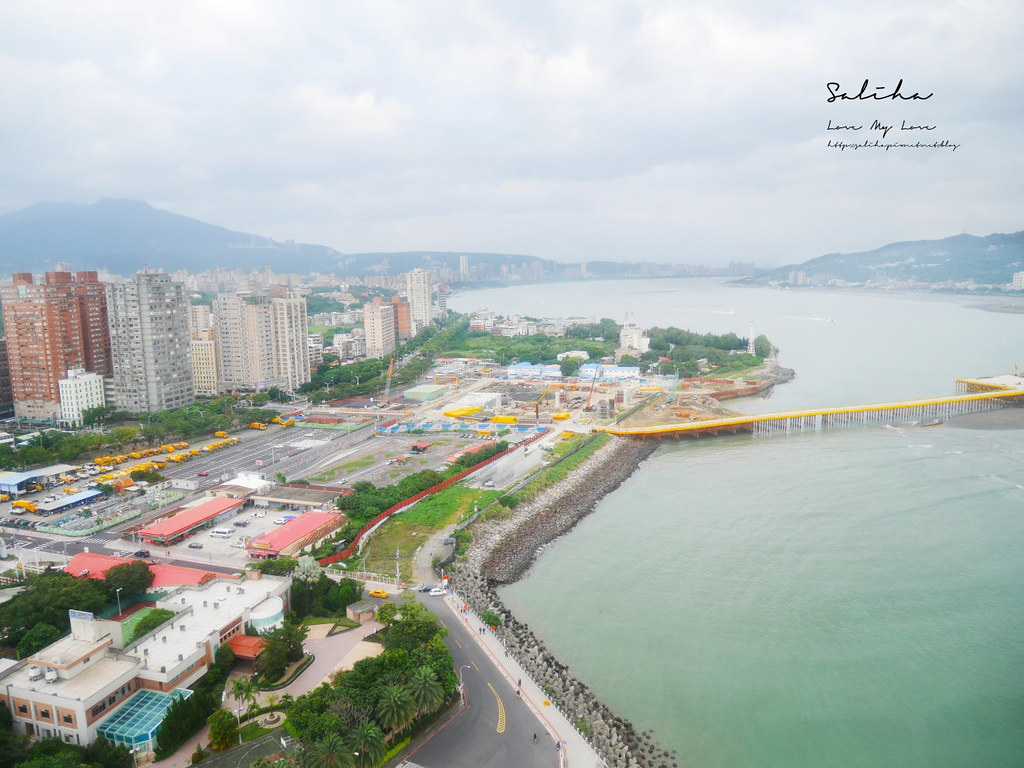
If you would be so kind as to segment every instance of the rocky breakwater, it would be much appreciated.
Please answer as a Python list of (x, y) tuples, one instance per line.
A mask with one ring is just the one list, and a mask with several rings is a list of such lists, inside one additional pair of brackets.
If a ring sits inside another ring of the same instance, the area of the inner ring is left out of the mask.
[(474, 526), (474, 542), (468, 553), (468, 562), (456, 567), (457, 593), (479, 613), (492, 610), (502, 618), (502, 625), (497, 631), (510, 653), (612, 768), (673, 768), (677, 766), (674, 755), (661, 748), (650, 733), (637, 731), (630, 722), (616, 715), (583, 683), (571, 675), (567, 666), (559, 662), (525, 624), (517, 620), (502, 604), (496, 592), (497, 585), (515, 581), (528, 569), (540, 547), (568, 531), (580, 519), (593, 510), (599, 500), (623, 482), (655, 449), (655, 445), (626, 440), (614, 440), (581, 465), (565, 480), (530, 502), (517, 508), (513, 516), (504, 520), (479, 523)]

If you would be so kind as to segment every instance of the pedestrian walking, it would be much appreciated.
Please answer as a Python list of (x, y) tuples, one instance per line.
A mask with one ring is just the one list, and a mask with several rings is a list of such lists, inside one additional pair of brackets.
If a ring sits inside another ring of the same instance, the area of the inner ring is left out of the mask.
[(537, 736), (535, 732), (533, 735), (533, 742), (536, 743), (537, 743)]
[(521, 689), (522, 682), (521, 678), (519, 678), (517, 683), (518, 687), (520, 687)]

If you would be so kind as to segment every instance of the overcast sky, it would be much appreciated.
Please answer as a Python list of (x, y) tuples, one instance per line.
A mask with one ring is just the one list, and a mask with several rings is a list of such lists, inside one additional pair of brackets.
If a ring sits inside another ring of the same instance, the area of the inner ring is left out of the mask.
[[(507, 0), (488, 2), (258, 2), (33, 1), (0, 3), (0, 214), (46, 200), (90, 203), (105, 197), (132, 198), (233, 229), (332, 246), (342, 251), (459, 250), (522, 253), (561, 260), (618, 259), (720, 264), (736, 259), (768, 266), (802, 261), (828, 252), (868, 250), (893, 241), (1023, 230), (1024, 10), (1018, 0), (789, 2), (785, 11), (757, 0), (602, 2)], [(933, 93), (931, 99), (896, 102), (852, 100), (827, 103), (829, 81), (856, 95), (865, 77), (889, 94), (902, 77), (904, 95)], [(957, 149), (833, 149), (827, 140), (881, 141), (874, 119), (895, 125), (885, 141), (955, 142)], [(902, 120), (936, 130), (898, 133)], [(863, 130), (827, 132), (828, 120)]]

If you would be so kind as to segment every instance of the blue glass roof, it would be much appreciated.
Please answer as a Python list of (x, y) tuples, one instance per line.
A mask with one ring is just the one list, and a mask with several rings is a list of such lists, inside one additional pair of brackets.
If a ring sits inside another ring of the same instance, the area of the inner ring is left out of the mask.
[(164, 719), (167, 710), (176, 699), (190, 697), (193, 691), (186, 689), (178, 689), (167, 694), (149, 690), (140, 691), (130, 698), (101, 725), (98, 732), (112, 742), (129, 746), (149, 746)]

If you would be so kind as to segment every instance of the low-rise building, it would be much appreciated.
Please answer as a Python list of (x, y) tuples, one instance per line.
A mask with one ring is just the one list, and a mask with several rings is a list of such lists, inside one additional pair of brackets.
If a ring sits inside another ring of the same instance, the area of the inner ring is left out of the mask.
[(203, 585), (179, 587), (155, 605), (173, 611), (175, 616), (147, 635), (124, 647), (118, 621), (98, 619), (91, 613), (70, 610), (71, 634), (0, 672), (0, 691), (12, 718), (14, 732), (36, 738), (58, 738), (67, 743), (89, 745), (100, 733), (113, 742), (144, 752), (152, 751), (162, 718), (175, 698), (192, 694), (187, 688), (204, 676), (213, 663), (217, 648), (244, 634), (247, 627), (258, 621), (263, 628), (283, 620), (291, 580), (255, 574), (244, 580), (215, 579)]

